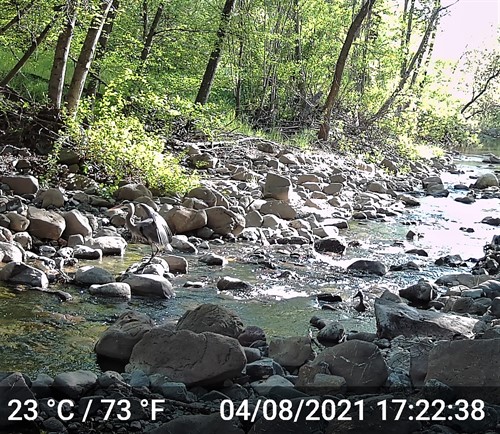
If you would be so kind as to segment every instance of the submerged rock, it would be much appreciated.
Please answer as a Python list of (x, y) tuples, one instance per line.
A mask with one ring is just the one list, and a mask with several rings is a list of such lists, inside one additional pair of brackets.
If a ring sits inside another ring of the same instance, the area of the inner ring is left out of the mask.
[(379, 261), (375, 260), (358, 260), (347, 266), (347, 270), (351, 271), (353, 270), (360, 271), (381, 276), (385, 275), (388, 271), (386, 265)]
[(127, 274), (121, 281), (130, 285), (131, 291), (133, 295), (146, 296), (154, 296), (169, 299), (175, 296), (171, 282), (164, 277), (153, 274)]

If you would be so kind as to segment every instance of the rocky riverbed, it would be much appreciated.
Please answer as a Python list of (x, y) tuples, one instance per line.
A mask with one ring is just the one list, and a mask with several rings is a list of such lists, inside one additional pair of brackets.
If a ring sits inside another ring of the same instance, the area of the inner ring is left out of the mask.
[[(157, 197), (142, 184), (123, 184), (112, 197), (101, 197), (93, 181), (76, 173), (78, 160), (68, 152), (64, 156), (68, 171), (58, 188), (40, 189), (29, 153), (12, 147), (2, 149), (4, 169), (0, 192), (0, 278), (7, 292), (37, 290), (66, 304), (72, 304), (73, 288), (96, 304), (123, 306), (123, 312), (96, 340), (95, 349), (102, 371), (77, 370), (47, 375), (34, 369), (31, 375), (21, 374), (15, 366), (0, 375), (0, 427), (6, 432), (199, 432), (365, 432), (380, 425), (383, 432), (496, 432), (500, 422), (499, 338), (500, 334), (500, 239), (495, 229), (500, 223), (497, 157), (489, 156), (480, 170), (468, 173), (455, 165), (452, 155), (414, 163), (392, 155), (370, 164), (359, 158), (282, 148), (271, 142), (254, 139), (229, 150), (223, 146), (186, 144), (191, 164), (204, 167), (205, 181), (182, 197)], [(114, 206), (127, 200), (155, 207), (175, 233), (171, 249), (149, 263), (118, 261), (130, 248), (124, 213)], [(305, 296), (309, 309), (288, 317), (291, 333), (268, 334), (265, 319), (254, 318), (251, 324), (219, 300), (265, 303), (266, 298)], [(190, 308), (177, 314), (147, 315), (133, 308), (139, 299), (163, 308), (181, 294), (190, 293)], [(12, 399), (35, 399), (38, 411), (33, 421), (6, 420), (15, 409), (7, 405)], [(348, 408), (352, 421), (325, 414), (314, 421), (298, 408), (315, 401), (320, 409)], [(272, 417), (266, 400), (290, 404), (294, 418)], [(375, 246), (370, 240), (376, 227), (383, 227), (395, 237), (392, 242)], [(451, 207), (450, 196), (460, 227), (444, 222), (440, 208)], [(130, 412), (111, 411), (103, 399), (121, 400)], [(419, 206), (430, 197), (435, 213), (419, 214)], [(221, 418), (221, 402), (229, 412), (229, 400), (240, 413)], [(422, 412), (425, 401), (443, 400), (443, 413), (435, 405)], [(442, 244), (457, 248), (450, 252), (429, 239), (441, 234)], [(459, 418), (460, 399), (466, 399), (468, 416)], [(397, 421), (397, 399), (409, 399)], [(198, 295), (209, 290), (218, 295), (209, 301)], [(156, 415), (152, 401), (159, 400), (164, 411)], [(124, 268), (107, 267), (112, 257)], [(353, 327), (352, 318), (357, 318), (367, 327)], [(361, 288), (362, 303), (351, 298)], [(16, 298), (3, 296), (4, 303), (16, 303)], [(482, 202), (483, 215), (474, 212)], [(365, 420), (358, 413), (362, 405)], [(386, 421), (381, 422), (383, 406)]]

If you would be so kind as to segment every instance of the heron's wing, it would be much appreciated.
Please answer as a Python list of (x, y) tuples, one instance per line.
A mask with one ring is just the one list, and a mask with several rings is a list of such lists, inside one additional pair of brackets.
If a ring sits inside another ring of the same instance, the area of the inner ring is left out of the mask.
[[(168, 225), (162, 216), (151, 208), (149, 205), (140, 203), (140, 205), (146, 212), (149, 218), (140, 223), (148, 221), (152, 221), (151, 227), (151, 231), (154, 226), (155, 232), (154, 234), (156, 239), (157, 240), (153, 241), (162, 246), (167, 246), (171, 242), (172, 238), (172, 233)], [(152, 233), (149, 235), (153, 235)]]

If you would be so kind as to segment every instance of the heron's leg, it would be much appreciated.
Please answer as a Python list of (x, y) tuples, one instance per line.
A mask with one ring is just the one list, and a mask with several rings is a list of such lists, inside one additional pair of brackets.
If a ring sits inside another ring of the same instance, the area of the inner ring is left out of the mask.
[(146, 264), (144, 265), (146, 265), (150, 264), (155, 255), (153, 247), (154, 245), (152, 242), (151, 247), (151, 254), (150, 258)]

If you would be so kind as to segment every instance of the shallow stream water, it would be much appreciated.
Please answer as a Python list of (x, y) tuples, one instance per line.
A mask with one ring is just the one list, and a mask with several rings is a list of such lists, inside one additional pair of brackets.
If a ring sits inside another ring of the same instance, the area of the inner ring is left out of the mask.
[[(344, 257), (311, 254), (309, 249), (290, 246), (273, 246), (266, 248), (250, 243), (212, 245), (212, 251), (228, 258), (230, 263), (223, 268), (206, 266), (190, 255), (186, 255), (190, 266), (188, 275), (180, 275), (172, 282), (177, 296), (169, 301), (134, 297), (128, 302), (91, 297), (84, 288), (70, 285), (61, 288), (73, 295), (73, 301), (62, 303), (53, 295), (30, 290), (19, 292), (0, 286), (0, 371), (20, 371), (33, 375), (42, 372), (51, 374), (78, 369), (99, 370), (92, 348), (100, 335), (124, 310), (131, 309), (146, 313), (158, 323), (179, 317), (187, 310), (208, 302), (221, 304), (238, 313), (246, 325), (258, 325), (264, 329), (268, 337), (275, 336), (307, 335), (310, 331), (309, 320), (314, 315), (341, 321), (347, 331), (375, 331), (375, 321), (372, 314), (359, 314), (353, 308), (352, 295), (362, 287), (369, 301), (388, 287), (394, 291), (417, 282), (422, 277), (432, 279), (461, 270), (434, 266), (434, 259), (447, 254), (459, 254), (465, 259), (482, 257), (484, 247), (500, 229), (480, 223), (485, 216), (498, 216), (500, 200), (482, 199), (471, 205), (454, 202), (454, 198), (466, 193), (453, 190), (453, 185), (461, 183), (468, 185), (474, 182), (471, 175), (500, 169), (483, 164), (479, 155), (467, 155), (456, 162), (464, 173), (459, 175), (442, 174), (442, 179), (451, 192), (448, 198), (420, 197), (422, 205), (405, 211), (402, 215), (386, 221), (350, 222), (350, 229), (340, 232), (348, 241), (357, 240), (362, 245), (348, 249)], [(390, 272), (385, 277), (356, 277), (341, 271), (350, 263), (360, 258), (379, 259), (388, 266), (413, 261), (420, 265), (422, 271)], [(101, 263), (87, 262), (106, 268), (117, 275), (149, 252), (149, 247), (130, 244), (124, 258), (106, 257)], [(224, 275), (241, 278), (251, 283), (256, 290), (243, 297), (218, 293), (215, 282)], [(345, 301), (338, 310), (322, 310), (313, 295), (322, 292), (338, 293)], [(259, 256), (262, 252), (272, 259), (278, 268), (270, 269), (258, 264)], [(430, 254), (428, 258), (404, 254), (409, 248), (423, 248)], [(198, 289), (182, 287), (187, 280), (205, 282), (205, 287)], [(409, 242), (405, 236), (410, 229), (424, 236)], [(461, 232), (460, 227), (473, 227), (474, 233)], [(292, 277), (282, 273), (289, 270)]]

